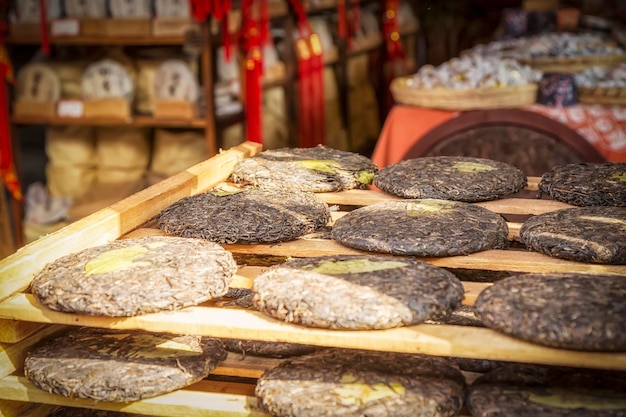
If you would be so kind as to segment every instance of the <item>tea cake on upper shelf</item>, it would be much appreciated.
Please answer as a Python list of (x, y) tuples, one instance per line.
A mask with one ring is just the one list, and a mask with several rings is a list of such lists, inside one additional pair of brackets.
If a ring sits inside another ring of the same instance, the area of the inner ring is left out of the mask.
[(582, 262), (604, 264), (626, 264), (626, 207), (593, 206), (595, 207), (579, 207), (562, 209), (534, 216), (526, 220), (520, 228), (520, 240), (530, 249), (553, 257)]
[(435, 199), (406, 200), (384, 202), (358, 208), (335, 221), (331, 234), (333, 239), (346, 246), (366, 251), (415, 256), (444, 256), (465, 255), (483, 250), (505, 248), (508, 243), (508, 226), (503, 217), (482, 207), (468, 203)]
[(462, 373), (443, 358), (424, 355), (342, 349), (325, 349), (318, 352), (286, 360), (274, 368), (268, 370), (258, 379), (255, 392), (260, 406), (274, 416), (309, 417), (341, 416), (346, 417), (410, 417), (421, 416), (446, 417), (457, 415), (462, 408), (466, 387), (466, 383)]
[(295, 258), (269, 268), (255, 278), (252, 289), (254, 306), (260, 311), (276, 319), (305, 326), (318, 328), (364, 330), (390, 328), (421, 323), (428, 319), (443, 319), (459, 306), (464, 295), (464, 290), (460, 280), (450, 272), (419, 260), (408, 258), (393, 258), (381, 255), (335, 255), (303, 258)]
[(115, 330), (81, 327), (46, 341), (27, 355), (24, 365), (24, 375), (39, 388), (48, 392), (72, 398), (85, 398), (100, 401), (126, 402), (149, 398), (185, 387), (206, 378), (218, 363), (227, 357), (219, 339), (196, 336), (190, 336), (148, 332), (140, 330)]
[(130, 316), (167, 310), (174, 310), (197, 304), (226, 294), (237, 267), (232, 254), (217, 244), (206, 240), (164, 236), (150, 236), (138, 238), (118, 240), (63, 256), (48, 264), (33, 278), (31, 291), (40, 303), (51, 309), (64, 312), (113, 317)]
[(475, 202), (493, 200), (521, 191), (527, 184), (527, 177), (521, 170), (509, 164), (489, 159), (459, 156), (433, 156), (431, 157), (422, 157), (400, 161), (379, 170), (374, 177), (373, 184), (380, 189), (390, 194), (404, 198), (412, 198), (421, 199), (426, 198), (450, 200), (466, 202)]
[(157, 217), (157, 222), (160, 229), (169, 234), (185, 237), (201, 238), (223, 244), (244, 243), (248, 244), (271, 243), (293, 240), (303, 235), (314, 232), (326, 226), (330, 219), (330, 213), (328, 205), (312, 193), (277, 187), (232, 187), (223, 185), (207, 192), (183, 198), (163, 210)]
[(538, 186), (539, 190), (555, 200), (578, 206), (626, 206), (626, 163), (614, 162), (605, 162), (603, 163), (577, 163), (557, 166), (542, 176)]
[(485, 326), (517, 338), (530, 342), (557, 348), (590, 351), (626, 351), (626, 277), (614, 275), (568, 273), (570, 274), (520, 274), (495, 282), (480, 293), (475, 302), (474, 309), (478, 317)]
[(301, 148), (284, 148), (267, 150), (237, 163), (231, 175), (231, 180), (236, 183), (259, 185), (274, 185), (282, 187), (291, 187), (305, 191), (316, 192), (331, 192), (358, 188), (362, 188), (371, 183), (378, 168), (371, 159), (357, 153), (334, 149), (321, 145), (315, 147)]

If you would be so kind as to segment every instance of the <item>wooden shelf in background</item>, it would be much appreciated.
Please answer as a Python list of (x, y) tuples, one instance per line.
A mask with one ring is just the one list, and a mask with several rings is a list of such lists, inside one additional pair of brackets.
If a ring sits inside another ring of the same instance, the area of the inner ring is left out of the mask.
[(176, 119), (156, 118), (148, 116), (134, 116), (130, 118), (82, 118), (60, 117), (51, 117), (13, 116), (11, 120), (13, 124), (22, 125), (74, 125), (97, 126), (127, 126), (150, 127), (170, 127), (193, 128), (204, 128), (206, 125), (206, 120), (202, 118), (190, 119)]
[[(103, 45), (107, 46), (116, 45), (182, 45), (185, 41), (184, 37), (180, 36), (157, 36), (135, 37), (80, 36), (51, 36), (49, 39), (51, 45)], [(41, 38), (38, 34), (33, 36), (22, 36), (18, 37), (14, 36), (9, 36), (6, 40), (6, 44), (21, 45), (36, 45), (41, 43)]]

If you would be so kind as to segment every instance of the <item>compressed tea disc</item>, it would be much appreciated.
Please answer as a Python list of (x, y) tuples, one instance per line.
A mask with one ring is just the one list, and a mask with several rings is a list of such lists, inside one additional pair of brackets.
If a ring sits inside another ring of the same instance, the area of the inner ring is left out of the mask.
[(459, 305), (464, 295), (463, 285), (452, 273), (419, 260), (409, 258), (395, 259), (381, 255), (339, 255), (293, 259), (269, 268), (255, 278), (252, 289), (254, 306), (260, 311), (277, 319), (306, 326), (335, 329), (384, 329), (421, 323), (427, 319), (445, 317)]
[(154, 95), (156, 99), (163, 100), (174, 100), (185, 101), (193, 103), (197, 101), (199, 90), (198, 83), (188, 63), (178, 59), (170, 59), (163, 62), (157, 67), (154, 84)]
[(20, 69), (17, 75), (16, 92), (16, 99), (21, 101), (54, 103), (60, 99), (61, 95), (61, 82), (58, 75), (51, 66), (43, 62), (31, 62)]
[(623, 276), (605, 275), (570, 274), (522, 274), (503, 279), (484, 289), (476, 299), (474, 307), (477, 316), (485, 326), (514, 337), (530, 342), (553, 347), (576, 350), (597, 351), (626, 351), (626, 280)]
[(304, 148), (284, 148), (265, 151), (236, 163), (231, 176), (232, 182), (258, 185), (265, 184), (287, 187), (291, 187), (312, 192), (331, 192), (358, 188), (362, 188), (371, 183), (377, 170), (377, 166), (368, 158), (356, 153), (338, 150), (320, 145), (316, 147)]
[(54, 310), (82, 314), (108, 316), (130, 316), (166, 310), (174, 310), (197, 304), (225, 294), (238, 267), (230, 253), (217, 244), (204, 240), (162, 236), (150, 236), (140, 238), (120, 240), (64, 256), (46, 265), (34, 278), (31, 285), (32, 292), (39, 302)]
[(86, 68), (82, 76), (81, 83), (82, 95), (85, 100), (96, 100), (116, 98), (120, 98), (131, 101), (134, 93), (134, 85), (130, 75), (126, 68), (120, 63), (111, 59), (102, 59), (91, 64)]
[(476, 379), (469, 388), (465, 406), (473, 417), (535, 417), (539, 416), (552, 417), (623, 417), (626, 413), (626, 372), (535, 366), (529, 365), (511, 364), (499, 367)]
[(578, 206), (626, 206), (626, 163), (610, 162), (603, 163), (582, 163), (562, 165), (555, 167), (541, 177), (538, 187), (541, 192), (545, 193), (555, 200)]
[(191, 9), (189, 1), (177, 0), (154, 0), (155, 16), (158, 18), (189, 18), (192, 16)]
[(113, 18), (122, 19), (148, 19), (152, 17), (152, 0), (135, 0), (131, 1), (123, 0), (108, 0), (110, 11)]
[(152, 397), (186, 387), (208, 376), (219, 362), (227, 357), (219, 339), (146, 332), (137, 330), (117, 330), (86, 328), (79, 328), (48, 341), (28, 355), (24, 364), (24, 375), (39, 388), (51, 393), (74, 398), (86, 398), (101, 401), (128, 402)]
[[(238, 353), (245, 357), (247, 355), (277, 358), (283, 358), (311, 353), (318, 348), (315, 346), (295, 343), (262, 341), (242, 339), (230, 339), (224, 338), (222, 341), (226, 350), (231, 352)], [(237, 307), (247, 309), (254, 309), (251, 290), (240, 291), (241, 296), (233, 300), (217, 303), (218, 306), (227, 308), (232, 307)], [(230, 290), (227, 296), (230, 294), (239, 295)]]
[(327, 224), (330, 218), (328, 205), (312, 193), (301, 192), (282, 188), (270, 188), (245, 187), (226, 190), (218, 188), (211, 191), (183, 198), (162, 211), (158, 216), (158, 226), (166, 233), (180, 236), (201, 238), (224, 244), (241, 243), (272, 243), (293, 240), (305, 234), (314, 232)]
[(563, 209), (534, 216), (525, 221), (520, 228), (520, 240), (530, 249), (551, 256), (575, 261), (605, 264), (626, 264), (626, 207), (610, 207), (599, 206), (595, 207), (580, 207)]
[(493, 200), (521, 191), (527, 185), (527, 178), (521, 170), (503, 162), (482, 158), (454, 156), (435, 156), (433, 157), (423, 157), (401, 161), (381, 169), (376, 175), (373, 182), (380, 189), (390, 194), (405, 198), (429, 198), (470, 202)]
[(504, 248), (507, 244), (508, 227), (502, 216), (481, 207), (467, 203), (434, 199), (417, 199), (379, 203), (355, 209), (335, 221), (331, 234), (333, 239), (346, 246), (362, 250), (400, 255), (429, 256), (445, 256), (464, 255), (484, 250)]
[(276, 367), (268, 370), (258, 379), (255, 392), (261, 407), (276, 416), (303, 417), (318, 417), (333, 416), (354, 417), (361, 416), (376, 417), (391, 416), (396, 417), (435, 416), (439, 417), (456, 415), (461, 409), (465, 392), (465, 381), (461, 373), (442, 358), (417, 355), (344, 349), (325, 349), (319, 352), (286, 360)]

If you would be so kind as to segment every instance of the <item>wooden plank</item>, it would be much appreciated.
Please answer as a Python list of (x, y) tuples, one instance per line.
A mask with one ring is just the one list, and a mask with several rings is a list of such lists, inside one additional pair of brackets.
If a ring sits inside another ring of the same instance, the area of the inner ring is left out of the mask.
[(438, 325), (424, 324), (387, 330), (367, 331), (343, 331), (308, 328), (279, 321), (252, 310), (197, 306), (175, 311), (124, 318), (94, 317), (56, 312), (41, 306), (32, 295), (19, 293), (0, 304), (0, 316), (29, 321), (118, 329), (135, 329), (140, 328), (156, 332), (185, 333), (217, 337), (286, 342), (339, 347), (463, 357), (584, 367), (626, 370), (626, 353), (611, 353), (581, 352), (550, 348), (521, 341), (501, 334), (489, 329), (466, 326)]
[(53, 335), (55, 335), (65, 330), (65, 326), (52, 325), (43, 327), (41, 330), (26, 338), (20, 342), (13, 344), (0, 344), (0, 378), (10, 374), (21, 367), (27, 354), (31, 347), (43, 340)]
[(23, 402), (7, 400), (0, 400), (0, 417), (17, 417), (21, 416), (36, 417), (44, 417), (49, 415), (56, 407), (48, 405), (38, 404), (34, 404)]
[(0, 261), (0, 300), (26, 288), (36, 272), (43, 268), (45, 264), (60, 256), (86, 248), (110, 242), (141, 225), (174, 202), (186, 196), (195, 194), (225, 180), (238, 160), (258, 152), (260, 148), (259, 144), (244, 143), (145, 189), (119, 202), (75, 222), (55, 232), (24, 247)]
[(23, 322), (12, 320), (6, 320), (0, 319), (0, 343), (16, 343), (31, 335), (41, 328), (42, 325), (38, 323)]
[(256, 379), (260, 377), (265, 370), (273, 368), (283, 361), (282, 359), (261, 357), (257, 356), (245, 355), (229, 352), (227, 358), (223, 361), (219, 363), (212, 373), (216, 375)]
[(49, 393), (38, 388), (26, 378), (22, 376), (6, 376), (0, 380), (0, 398), (16, 401), (32, 402), (60, 406), (66, 406), (115, 411), (140, 414), (171, 417), (270, 417), (265, 413), (259, 410), (256, 399), (251, 393), (252, 385), (236, 384), (203, 380), (189, 387), (156, 397), (128, 403), (118, 403), (76, 398), (69, 398)]

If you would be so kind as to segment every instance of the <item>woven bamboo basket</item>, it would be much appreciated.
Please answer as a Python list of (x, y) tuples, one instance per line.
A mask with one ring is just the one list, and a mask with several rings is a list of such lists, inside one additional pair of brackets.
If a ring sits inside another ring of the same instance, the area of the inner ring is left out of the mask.
[(582, 103), (589, 104), (619, 105), (626, 105), (626, 88), (620, 88), (616, 87), (612, 88), (605, 88), (577, 87), (578, 97), (578, 101)]
[(519, 62), (530, 66), (545, 73), (551, 72), (572, 73), (576, 73), (595, 66), (606, 67), (611, 67), (626, 61), (626, 54), (610, 54), (605, 55), (593, 55), (573, 57), (538, 57), (530, 59), (522, 58), (518, 58)]
[(537, 96), (537, 84), (531, 83), (523, 85), (489, 88), (452, 89), (439, 88), (431, 89), (416, 88), (410, 85), (411, 76), (395, 78), (390, 85), (390, 89), (395, 101), (399, 103), (423, 107), (441, 109), (462, 111), (488, 109), (521, 107), (535, 103)]

